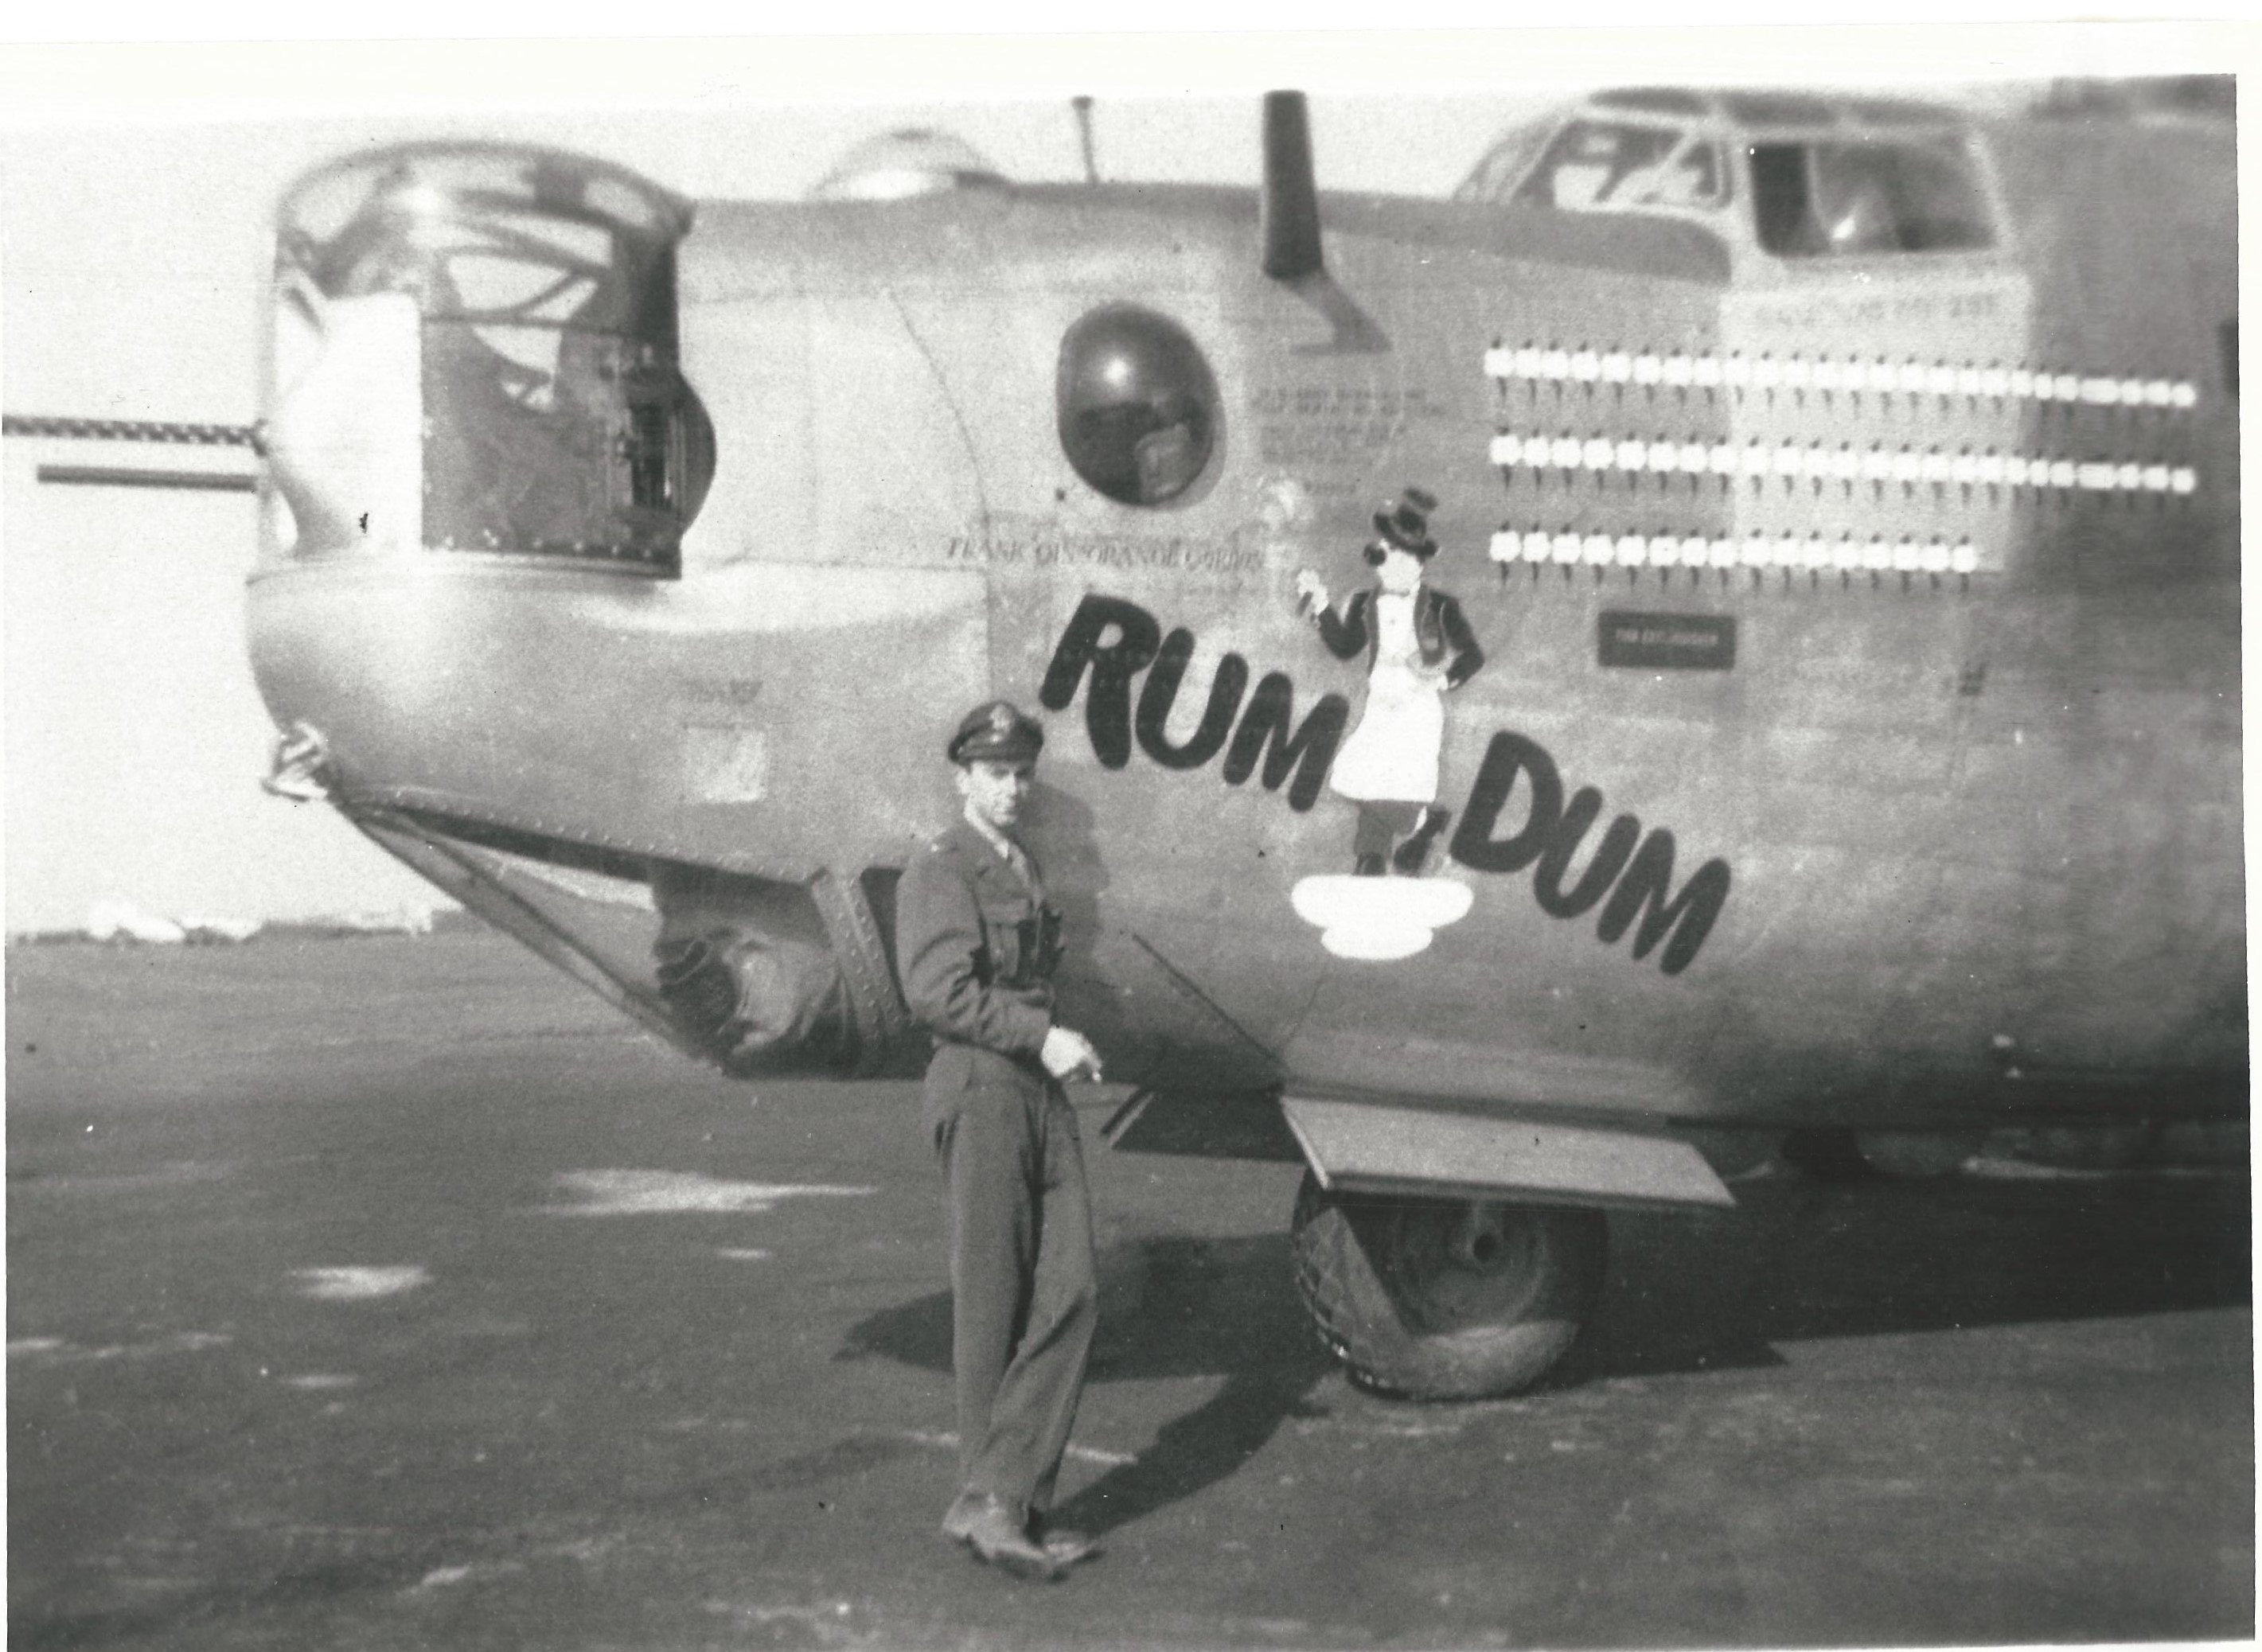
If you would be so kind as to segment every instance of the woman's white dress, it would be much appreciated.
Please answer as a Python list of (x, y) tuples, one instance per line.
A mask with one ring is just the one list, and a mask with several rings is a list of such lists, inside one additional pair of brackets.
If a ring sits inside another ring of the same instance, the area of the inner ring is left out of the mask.
[(1331, 770), (1330, 786), (1341, 796), (1358, 801), (1431, 804), (1437, 794), (1444, 724), (1443, 678), (1424, 675), (1414, 622), (1415, 595), (1377, 593), (1372, 600), (1376, 648), (1361, 721), (1338, 753)]

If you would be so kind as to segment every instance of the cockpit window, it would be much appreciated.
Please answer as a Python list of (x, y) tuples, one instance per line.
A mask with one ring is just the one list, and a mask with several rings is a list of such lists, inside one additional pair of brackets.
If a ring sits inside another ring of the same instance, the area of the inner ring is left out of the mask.
[(1452, 199), (1496, 205), (1506, 204), (1554, 130), (1552, 121), (1529, 125), (1514, 130), (1495, 144), (1455, 190)]
[(1673, 126), (1580, 120), (1565, 126), (1513, 198), (1519, 203), (1569, 211), (1608, 211), (1649, 207), (1717, 208), (1725, 201), (1725, 175), (1716, 147)]
[(1771, 142), (1754, 144), (1749, 150), (1758, 240), (1766, 251), (1785, 258), (1983, 249), (1994, 245), (1994, 227), (1968, 156), (1959, 140), (1943, 138), (1871, 142)]

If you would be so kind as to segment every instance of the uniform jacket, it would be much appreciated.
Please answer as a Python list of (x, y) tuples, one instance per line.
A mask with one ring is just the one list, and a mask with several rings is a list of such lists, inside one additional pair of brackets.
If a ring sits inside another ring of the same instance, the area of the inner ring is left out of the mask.
[(898, 886), (897, 926), (899, 970), (908, 1006), (915, 1018), (939, 1039), (1015, 1058), (1035, 1058), (1052, 1024), (1053, 977), (1061, 952), (1058, 914), (1046, 901), (1032, 861), (1027, 882), (973, 825), (962, 819), (912, 858)]
[[(1447, 686), (1457, 688), (1472, 678), (1484, 663), (1484, 656), (1457, 601), (1449, 594), (1423, 583), (1416, 591), (1413, 614), (1415, 632), (1423, 664), (1432, 667), (1444, 664)], [(1319, 609), (1315, 617), (1325, 644), (1337, 658), (1349, 659), (1365, 649), (1372, 666), (1379, 630), (1372, 623), (1373, 600), (1380, 588), (1371, 586), (1353, 593), (1339, 618), (1331, 606)]]

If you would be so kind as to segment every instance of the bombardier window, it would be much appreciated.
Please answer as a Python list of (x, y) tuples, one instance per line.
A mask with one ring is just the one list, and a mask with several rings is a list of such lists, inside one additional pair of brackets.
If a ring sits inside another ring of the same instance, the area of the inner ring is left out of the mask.
[(1984, 197), (1960, 141), (1946, 139), (1884, 142), (1774, 142), (1752, 145), (1750, 159), (1758, 240), (1768, 252), (1784, 257), (1857, 255), (1884, 253), (1985, 249), (1995, 244), (1993, 229)]
[(1717, 148), (1674, 127), (1581, 120), (1564, 127), (1514, 198), (1522, 204), (1574, 211), (1619, 210), (1653, 206), (1717, 208), (1726, 198)]

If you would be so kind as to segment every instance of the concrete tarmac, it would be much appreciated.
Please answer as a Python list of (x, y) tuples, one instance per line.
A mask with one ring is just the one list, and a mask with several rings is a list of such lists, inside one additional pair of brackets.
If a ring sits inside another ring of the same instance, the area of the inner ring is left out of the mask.
[(9, 1622), (13, 1647), (671, 1648), (792, 1646), (1805, 1646), (2250, 1637), (2255, 1631), (2248, 1182), (2236, 1172), (1823, 1184), (1788, 1173), (1740, 1183), (1735, 1214), (1614, 1218), (1609, 1294), (1581, 1345), (1543, 1391), (1484, 1404), (1407, 1405), (1354, 1390), (1318, 1349), (1294, 1296), (1285, 1237), (1294, 1168), (1116, 1155), (1099, 1142), (1100, 1096), (1081, 1108), (1099, 1223), (1105, 1322), (1064, 1485), (1069, 1519), (1104, 1534), (1106, 1555), (1060, 1585), (1022, 1585), (976, 1566), (935, 1534), (954, 1470), (940, 1193), (908, 1084), (732, 1083), (666, 1052), (505, 940), (471, 933), (172, 950), (20, 946), (8, 955)]

